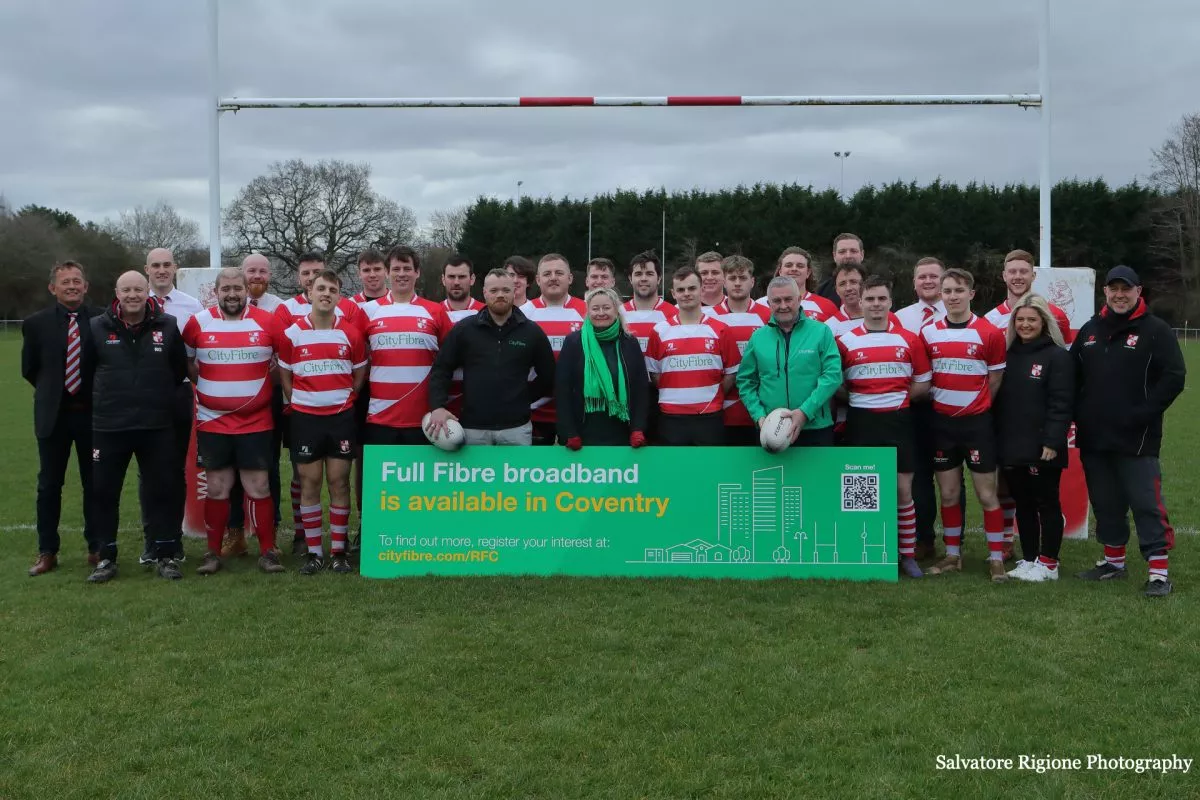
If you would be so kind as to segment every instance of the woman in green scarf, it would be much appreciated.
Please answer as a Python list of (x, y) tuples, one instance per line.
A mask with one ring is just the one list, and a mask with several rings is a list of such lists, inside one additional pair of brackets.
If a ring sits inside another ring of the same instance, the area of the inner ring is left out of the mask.
[(612, 288), (595, 288), (586, 293), (587, 316), (581, 329), (567, 336), (562, 346), (556, 368), (556, 401), (559, 439), (570, 449), (577, 450), (585, 445), (641, 447), (646, 443), (644, 432), (647, 420), (649, 397), (649, 379), (638, 341), (624, 328), (619, 297)]

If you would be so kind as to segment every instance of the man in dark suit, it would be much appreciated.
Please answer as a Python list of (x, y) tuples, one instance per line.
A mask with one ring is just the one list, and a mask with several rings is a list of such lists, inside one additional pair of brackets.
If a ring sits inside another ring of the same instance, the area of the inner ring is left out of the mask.
[(95, 369), (95, 350), (91, 342), (91, 319), (103, 311), (83, 304), (88, 286), (82, 266), (71, 260), (53, 266), (48, 289), (56, 301), (53, 305), (30, 316), (23, 323), (22, 375), (34, 388), (34, 425), (38, 446), (40, 466), (37, 481), (36, 509), (39, 556), (28, 574), (38, 576), (55, 569), (60, 545), (59, 528), (62, 494), (71, 448), (75, 448), (83, 494), (84, 537), (87, 543), (89, 565), (97, 564), (98, 543), (94, 539), (94, 510), (92, 500), (92, 388)]

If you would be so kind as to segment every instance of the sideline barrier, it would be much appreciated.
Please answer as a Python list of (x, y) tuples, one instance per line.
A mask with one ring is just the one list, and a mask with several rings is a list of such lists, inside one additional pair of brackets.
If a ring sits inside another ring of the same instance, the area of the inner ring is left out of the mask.
[(372, 579), (422, 575), (564, 575), (765, 579), (781, 577), (895, 581), (897, 577), (897, 525), (895, 451), (882, 448), (793, 448), (776, 457), (758, 448), (589, 447), (575, 453), (560, 447), (469, 447), (452, 454), (431, 447), (367, 446), (365, 452), (361, 574)]

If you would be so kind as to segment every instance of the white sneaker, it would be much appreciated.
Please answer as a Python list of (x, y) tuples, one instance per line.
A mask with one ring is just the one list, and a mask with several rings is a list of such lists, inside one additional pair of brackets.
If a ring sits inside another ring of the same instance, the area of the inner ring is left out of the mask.
[(1039, 581), (1057, 581), (1059, 577), (1059, 571), (1057, 568), (1051, 569), (1039, 561), (1036, 565), (1037, 571), (1040, 576)]
[(1014, 568), (1007, 573), (1010, 579), (1025, 580), (1028, 573), (1033, 569), (1038, 566), (1038, 562), (1032, 561), (1019, 560)]

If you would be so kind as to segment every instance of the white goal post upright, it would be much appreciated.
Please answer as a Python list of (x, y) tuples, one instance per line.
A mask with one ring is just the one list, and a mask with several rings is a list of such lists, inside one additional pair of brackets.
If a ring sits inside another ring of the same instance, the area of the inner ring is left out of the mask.
[(626, 97), (569, 96), (557, 97), (257, 98), (222, 98), (220, 94), (218, 0), (208, 0), (209, 72), (209, 212), (210, 268), (221, 266), (220, 119), (222, 112), (255, 109), (454, 108), (649, 107), (794, 106), (917, 106), (1007, 105), (1040, 109), (1039, 200), (1039, 266), (1050, 266), (1051, 206), (1049, 75), (1049, 22), (1050, 0), (1041, 0), (1041, 21), (1039, 27), (1039, 94), (779, 96), (739, 96), (735, 95)]

